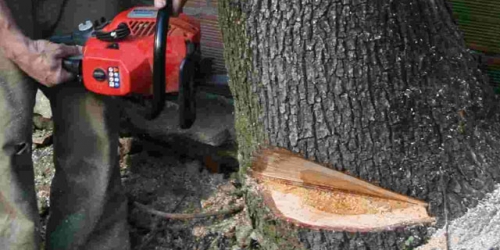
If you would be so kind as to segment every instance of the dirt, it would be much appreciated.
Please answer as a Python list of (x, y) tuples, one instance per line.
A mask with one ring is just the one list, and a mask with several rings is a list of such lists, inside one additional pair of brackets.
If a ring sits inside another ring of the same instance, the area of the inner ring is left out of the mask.
[[(194, 154), (184, 154), (174, 150), (161, 150), (134, 143), (135, 138), (126, 136), (120, 139), (121, 168), (124, 186), (131, 201), (136, 201), (158, 210), (171, 213), (194, 213), (215, 211), (229, 208), (243, 202), (242, 192), (236, 179), (229, 173), (220, 173), (211, 166), (214, 162), (205, 160), (209, 155), (201, 158)], [(259, 249), (252, 227), (245, 210), (239, 213), (230, 215), (188, 220), (166, 220), (146, 213), (131, 205), (129, 218), (130, 234), (134, 250), (143, 249)], [(449, 235), (450, 249), (456, 249), (464, 245), (468, 249), (497, 249), (499, 244), (498, 239), (498, 216), (500, 186), (475, 209), (468, 212), (465, 216), (450, 223)], [(33, 157), (36, 189), (41, 217), (45, 222), (49, 211), (49, 196), (51, 180), (54, 174), (52, 145), (33, 145)], [(342, 199), (342, 194), (326, 194), (314, 189), (312, 194), (306, 195), (306, 203), (320, 205), (317, 210), (325, 212), (324, 203), (335, 204), (329, 201), (337, 196)], [(446, 238), (441, 228), (422, 249), (446, 249)], [(191, 145), (178, 138), (165, 145), (164, 149), (174, 148), (178, 145)], [(50, 134), (50, 130), (34, 130), (34, 137), (41, 137)], [(351, 213), (360, 207), (347, 206), (354, 209), (345, 212)], [(233, 165), (231, 171), (238, 171)], [(482, 228), (488, 227), (487, 234)], [(196, 152), (204, 151), (197, 147)], [(334, 207), (326, 207), (328, 211)]]
[[(240, 185), (232, 173), (222, 173), (215, 171), (205, 164), (204, 160), (174, 151), (152, 149), (141, 144), (141, 140), (137, 140), (132, 137), (121, 137), (120, 142), (120, 165), (124, 187), (128, 195), (130, 207), (129, 220), (132, 249), (228, 249), (232, 250), (243, 249), (256, 249), (255, 241), (250, 236), (252, 231), (246, 210), (238, 213), (220, 216), (183, 220), (174, 220), (161, 218), (150, 214), (133, 205), (134, 200), (151, 208), (168, 213), (202, 213), (227, 209), (244, 204)], [(54, 173), (52, 144), (42, 146), (33, 146), (33, 157), (38, 204), (44, 223), (50, 210), (49, 203), (50, 183)], [(173, 148), (177, 144), (187, 144), (178, 138), (169, 142)], [(35, 131), (35, 135), (46, 134), (49, 131)], [(238, 171), (233, 165), (232, 171)]]

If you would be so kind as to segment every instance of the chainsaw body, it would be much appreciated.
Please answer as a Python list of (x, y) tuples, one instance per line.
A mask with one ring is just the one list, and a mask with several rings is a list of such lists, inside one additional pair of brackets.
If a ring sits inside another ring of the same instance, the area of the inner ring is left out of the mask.
[[(81, 76), (85, 87), (90, 91), (104, 95), (123, 96), (135, 93), (148, 96), (152, 94), (154, 49), (157, 10), (151, 7), (134, 7), (119, 14), (110, 22), (87, 40), (83, 49)], [(177, 93), (179, 89), (183, 60), (189, 57), (195, 57), (199, 52), (200, 36), (200, 21), (181, 13), (178, 17), (170, 17), (167, 38), (165, 72), (165, 93)]]

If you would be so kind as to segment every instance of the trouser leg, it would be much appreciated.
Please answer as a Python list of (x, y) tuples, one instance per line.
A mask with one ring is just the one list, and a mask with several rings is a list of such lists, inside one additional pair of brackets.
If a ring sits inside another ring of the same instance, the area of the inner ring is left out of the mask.
[(17, 67), (4, 57), (0, 50), (0, 249), (23, 250), (39, 249), (39, 222), (34, 183), (34, 175), (31, 154), (32, 116), (36, 90), (36, 86), (34, 82), (20, 71)]
[[(118, 160), (119, 115), (117, 106), (112, 98), (91, 93), (84, 88), (82, 83), (66, 83), (51, 89), (42, 88), (51, 102), (54, 124), (54, 149), (56, 173), (52, 182), (50, 204), (50, 214), (47, 227), (47, 249), (90, 249), (94, 250), (115, 249), (124, 250), (129, 249), (129, 237), (127, 227), (127, 201), (121, 183)], [(62, 33), (73, 31), (79, 23), (87, 19), (94, 20), (104, 16), (111, 19), (119, 10), (118, 1), (86, 0), (68, 0), (55, 32)]]
[[(33, 167), (31, 155), (32, 116), (37, 84), (4, 56), (0, 50), (0, 249), (21, 250), (39, 249), (39, 233), (40, 225), (35, 192)], [(32, 2), (28, 0), (18, 0), (14, 1), (6, 1), (17, 24), (24, 33), (29, 36), (34, 35), (33, 22), (31, 12)]]
[(128, 249), (129, 243), (127, 225), (127, 202), (121, 183), (117, 153), (118, 145), (119, 118), (118, 109), (111, 98), (97, 95), (89, 92), (79, 83), (68, 83), (45, 91), (51, 101), (54, 123), (54, 148), (56, 172), (51, 186), (50, 215), (47, 227), (47, 249)]

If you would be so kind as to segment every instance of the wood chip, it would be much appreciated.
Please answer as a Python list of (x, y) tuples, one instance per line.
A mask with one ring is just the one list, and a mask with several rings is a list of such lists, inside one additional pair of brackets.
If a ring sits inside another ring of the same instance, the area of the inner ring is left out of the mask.
[(45, 146), (51, 145), (53, 137), (53, 133), (51, 133), (51, 132), (46, 134), (38, 136), (33, 136), (32, 139), (33, 143), (40, 147)]

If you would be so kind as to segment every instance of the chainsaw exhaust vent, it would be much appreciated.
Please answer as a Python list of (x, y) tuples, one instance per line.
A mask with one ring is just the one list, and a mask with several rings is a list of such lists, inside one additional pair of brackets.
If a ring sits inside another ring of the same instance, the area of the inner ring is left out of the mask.
[(154, 35), (156, 27), (156, 23), (155, 22), (141, 21), (129, 21), (129, 26), (132, 32), (132, 36), (137, 37), (151, 36)]

